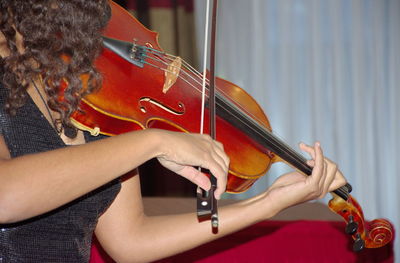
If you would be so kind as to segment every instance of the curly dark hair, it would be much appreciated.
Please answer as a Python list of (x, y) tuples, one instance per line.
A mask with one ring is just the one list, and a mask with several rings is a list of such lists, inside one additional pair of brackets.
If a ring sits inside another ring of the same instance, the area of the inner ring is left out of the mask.
[[(10, 114), (15, 115), (18, 108), (25, 104), (27, 97), (26, 90), (32, 80), (41, 77), (48, 97), (48, 105), (51, 109), (60, 113), (63, 127), (73, 127), (69, 119), (71, 114), (77, 109), (81, 98), (99, 88), (101, 84), (101, 76), (92, 63), (100, 53), (102, 45), (101, 33), (110, 18), (111, 11), (107, 0), (0, 0), (0, 29), (6, 40), (10, 55), (0, 59), (0, 72), (3, 84), (9, 91), (9, 96), (5, 108)], [(23, 46), (24, 52), (19, 52), (16, 45), (17, 30), (23, 38)], [(88, 85), (83, 85), (80, 77), (84, 74), (88, 76)], [(60, 90), (60, 84), (64, 81), (68, 84), (64, 92)]]

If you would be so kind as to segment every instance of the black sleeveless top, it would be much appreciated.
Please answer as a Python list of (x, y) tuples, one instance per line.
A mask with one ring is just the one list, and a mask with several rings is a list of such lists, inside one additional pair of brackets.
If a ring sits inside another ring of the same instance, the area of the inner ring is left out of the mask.
[[(117, 179), (55, 210), (40, 216), (18, 223), (10, 225), (0, 225), (0, 263), (9, 262), (88, 262), (90, 258), (90, 252), (92, 237), (99, 216), (105, 211), (115, 198), (121, 187), (120, 183)], [(24, 106), (19, 109), (16, 116), (9, 116), (4, 110), (4, 104), (7, 97), (7, 91), (0, 84), (0, 133), (4, 138), (12, 158), (27, 154), (48, 151), (66, 146), (62, 140), (30, 98)], [(85, 132), (85, 141), (100, 139)]]

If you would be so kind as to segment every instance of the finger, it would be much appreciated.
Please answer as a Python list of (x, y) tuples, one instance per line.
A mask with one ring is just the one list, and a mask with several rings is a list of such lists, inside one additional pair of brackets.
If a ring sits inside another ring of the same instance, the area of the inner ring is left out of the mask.
[(218, 141), (214, 140), (216, 141), (214, 141), (217, 147), (222, 151), (224, 151), (224, 147), (222, 143)]
[(302, 143), (299, 144), (300, 149), (303, 151), (307, 152), (311, 157), (311, 158), (315, 160), (315, 145), (313, 146), (308, 145), (302, 142)]
[(327, 158), (325, 158), (325, 160), (327, 167), (327, 172), (325, 181), (324, 186), (324, 195), (329, 192), (330, 187), (335, 178), (335, 174), (336, 174), (338, 169), (336, 163), (333, 162)]
[(187, 179), (201, 188), (207, 191), (211, 189), (211, 183), (209, 178), (203, 173), (197, 169), (191, 166), (184, 166), (178, 173), (178, 174)]
[(226, 189), (227, 177), (229, 166), (229, 158), (224, 151), (224, 147), (221, 143), (217, 141), (212, 139), (208, 134), (196, 134), (197, 137), (200, 138), (198, 146), (202, 150), (203, 154), (198, 161), (200, 162), (199, 165), (202, 168), (209, 170), (212, 175), (217, 179), (217, 187), (215, 193), (215, 198), (219, 199)]
[(205, 169), (208, 169), (213, 176), (217, 179), (217, 187), (215, 193), (215, 197), (220, 200), (221, 195), (225, 192), (227, 181), (227, 169), (224, 164), (224, 163), (220, 157), (215, 153), (211, 152), (205, 160), (200, 166), (201, 167)]
[(319, 182), (319, 180), (324, 172), (324, 159), (321, 147), (320, 146), (319, 142), (316, 142), (314, 146), (313, 150), (309, 151), (310, 156), (311, 155), (314, 155), (313, 160), (314, 158), (314, 166), (312, 174), (313, 177), (317, 177)]
[(226, 169), (229, 169), (230, 160), (229, 156), (225, 153), (224, 149), (223, 144), (217, 141), (215, 141), (216, 148), (215, 149), (216, 153), (223, 159)]
[(216, 160), (223, 169), (227, 171), (229, 167), (229, 158), (224, 151), (224, 147), (223, 147), (222, 143), (212, 139), (209, 135), (205, 134), (201, 134), (198, 136), (202, 136), (203, 143), (202, 147), (204, 147), (203, 150), (204, 151), (211, 153), (213, 159)]
[(227, 176), (229, 168), (229, 158), (224, 151), (223, 145), (219, 142), (211, 139), (212, 138), (207, 135), (205, 139), (210, 143), (210, 154), (211, 158), (208, 162), (210, 167), (203, 167), (208, 169), (217, 180), (217, 187), (215, 193), (215, 197), (220, 200), (221, 195), (225, 192), (226, 188), (227, 180)]
[(324, 163), (324, 170), (323, 174), (321, 178), (320, 185), (320, 191), (321, 193), (319, 197), (317, 198), (323, 198), (328, 192), (330, 177), (331, 179), (333, 174), (329, 166), (329, 163), (328, 163), (325, 158)]
[(218, 165), (225, 175), (226, 174), (228, 173), (229, 166), (229, 162), (227, 166), (227, 164), (222, 153), (222, 157), (221, 155), (215, 151), (211, 152), (211, 157), (214, 162)]
[(224, 153), (226, 152), (219, 152), (218, 150), (211, 153), (213, 158), (222, 168), (225, 172), (226, 173), (228, 173), (230, 160), (228, 156)]
[(325, 178), (325, 164), (323, 155), (322, 150), (319, 143), (317, 141), (314, 146), (313, 151), (315, 154), (315, 165), (313, 168), (311, 176), (307, 178), (307, 180), (312, 189), (313, 194), (316, 198), (320, 196), (323, 191), (323, 185)]
[(341, 187), (345, 185), (347, 182), (347, 181), (340, 170), (338, 169), (335, 174), (335, 175), (334, 179), (329, 188), (329, 190), (330, 192), (336, 190)]
[(311, 167), (314, 167), (315, 165), (315, 161), (313, 160), (307, 160), (307, 164)]
[(222, 194), (225, 192), (227, 184), (227, 170), (223, 169), (222, 170), (220, 166), (215, 169), (211, 169), (210, 171), (212, 174), (216, 179), (217, 183), (217, 187), (214, 194), (215, 194), (215, 198), (220, 199)]
[(322, 171), (323, 171), (320, 177), (319, 186), (322, 192), (323, 192), (324, 186), (325, 188), (325, 181), (327, 176), (327, 172), (328, 166), (327, 162), (324, 160)]

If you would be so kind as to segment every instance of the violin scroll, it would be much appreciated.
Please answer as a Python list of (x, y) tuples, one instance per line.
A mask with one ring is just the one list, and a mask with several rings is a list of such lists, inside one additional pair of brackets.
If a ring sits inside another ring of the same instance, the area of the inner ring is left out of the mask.
[(362, 209), (355, 198), (348, 194), (347, 200), (335, 195), (330, 201), (328, 205), (331, 210), (343, 217), (343, 218), (347, 224), (345, 230), (345, 232), (354, 238), (353, 250), (357, 252), (362, 250), (364, 247), (369, 248), (378, 248), (386, 245), (393, 239), (394, 233), (393, 227), (390, 222), (385, 219), (376, 219), (370, 222), (365, 221)]

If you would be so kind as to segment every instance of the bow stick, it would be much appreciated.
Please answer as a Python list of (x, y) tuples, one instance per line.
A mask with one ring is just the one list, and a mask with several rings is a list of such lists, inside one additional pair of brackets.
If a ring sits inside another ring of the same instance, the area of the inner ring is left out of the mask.
[[(212, 25), (210, 49), (210, 70), (208, 106), (209, 108), (209, 128), (210, 136), (214, 139), (216, 138), (215, 115), (216, 117), (215, 102), (215, 53), (216, 31), (216, 24), (217, 8), (218, 0), (213, 1)], [(213, 232), (217, 231), (219, 223), (218, 220), (217, 201), (214, 194), (217, 184), (216, 178), (210, 173), (211, 189), (208, 191), (204, 191), (203, 189), (199, 189), (197, 195), (197, 213), (199, 220), (210, 219)], [(206, 72), (208, 32), (209, 8), (209, 0), (207, 0), (206, 14), (205, 33), (204, 51), (203, 72), (203, 83), (201, 120), (201, 129), (200, 133), (203, 133), (204, 127), (204, 111), (205, 105), (206, 83)]]

